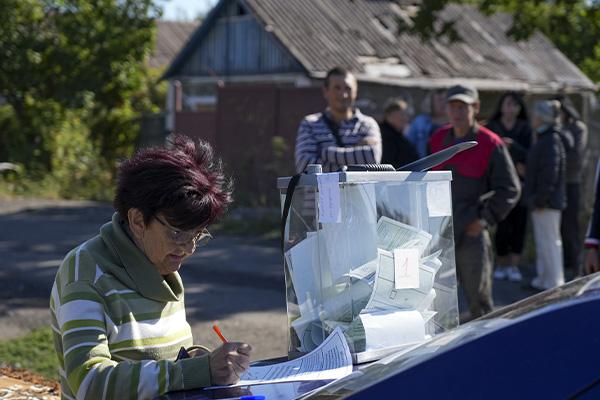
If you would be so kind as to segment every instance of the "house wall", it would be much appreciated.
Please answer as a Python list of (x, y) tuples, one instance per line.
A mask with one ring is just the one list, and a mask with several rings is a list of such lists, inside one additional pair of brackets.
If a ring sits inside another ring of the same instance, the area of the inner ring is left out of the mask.
[(175, 120), (175, 132), (186, 135), (192, 138), (205, 140), (212, 144), (216, 144), (216, 126), (215, 111), (209, 111), (196, 112), (188, 111), (181, 111), (176, 113)]
[(323, 110), (325, 105), (320, 88), (316, 87), (301, 88), (266, 84), (258, 85), (228, 85), (217, 90), (217, 105), (215, 111), (195, 112), (185, 111), (176, 113), (175, 131), (196, 138), (201, 138), (210, 142), (224, 162), (226, 170), (233, 178), (235, 183), (236, 201), (248, 205), (278, 205), (279, 201), (278, 193), (275, 187), (276, 178), (280, 176), (288, 176), (294, 173), (294, 149), (297, 130), (301, 120), (305, 115)]
[(302, 72), (303, 68), (275, 38), (272, 34), (266, 31), (253, 16), (247, 13), (241, 5), (234, 4), (224, 12), (180, 71), (179, 76), (201, 76), (224, 77), (243, 74), (247, 75), (295, 72)]

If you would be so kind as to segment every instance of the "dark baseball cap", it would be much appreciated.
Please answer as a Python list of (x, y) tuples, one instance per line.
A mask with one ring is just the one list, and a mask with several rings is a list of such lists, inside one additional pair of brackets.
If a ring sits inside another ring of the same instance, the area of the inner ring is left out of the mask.
[(477, 89), (473, 86), (469, 85), (456, 85), (449, 88), (446, 93), (446, 102), (454, 101), (455, 100), (463, 102), (467, 104), (473, 104), (477, 102), (479, 98)]

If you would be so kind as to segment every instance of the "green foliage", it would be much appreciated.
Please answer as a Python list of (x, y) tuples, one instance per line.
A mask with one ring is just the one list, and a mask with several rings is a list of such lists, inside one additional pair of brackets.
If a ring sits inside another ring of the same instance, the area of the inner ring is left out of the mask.
[(24, 135), (19, 134), (19, 125), (14, 115), (13, 108), (5, 104), (4, 106), (0, 105), (0, 161), (15, 161), (13, 157), (16, 153), (18, 151), (26, 146)]
[(530, 0), (526, 1), (508, 0), (481, 0), (480, 3), (483, 11), (488, 13), (502, 11), (513, 14), (513, 24), (508, 33), (517, 40), (525, 39), (532, 35), (536, 30), (543, 33), (572, 61), (577, 65), (594, 81), (600, 81), (600, 25), (600, 9), (598, 1), (582, 0), (558, 0), (548, 1)]
[(45, 327), (33, 331), (23, 337), (17, 339), (0, 342), (0, 359), (4, 363), (16, 368), (24, 368), (33, 371), (50, 379), (57, 380), (58, 362), (57, 357), (54, 349), (52, 332), (50, 327)]
[(60, 197), (68, 199), (87, 198), (95, 200), (107, 200), (111, 198), (112, 178), (111, 169), (107, 167), (105, 160), (101, 157), (98, 146), (94, 145), (89, 133), (89, 129), (86, 124), (86, 110), (71, 111), (67, 114), (62, 122), (52, 134), (51, 142), (52, 146), (51, 152), (53, 156), (52, 161), (51, 175), (59, 184), (59, 193)]
[(138, 138), (140, 117), (145, 113), (157, 112), (163, 102), (166, 84), (157, 84), (160, 71), (152, 70), (144, 63), (154, 46), (155, 20), (161, 10), (150, 0), (0, 0), (0, 71), (0, 94), (8, 104), (0, 107), (0, 161), (10, 161), (23, 166), (22, 183), (4, 181), (3, 186), (17, 193), (30, 190), (37, 184), (60, 196), (106, 199), (117, 161), (132, 154)]
[(401, 30), (406, 30), (419, 34), (425, 39), (433, 37), (446, 37), (453, 41), (458, 39), (452, 21), (440, 22), (437, 17), (440, 11), (447, 5), (451, 3), (467, 3), (474, 4), (487, 14), (498, 12), (507, 12), (513, 15), (513, 24), (507, 33), (516, 40), (528, 39), (534, 32), (539, 31), (543, 33), (573, 62), (594, 81), (600, 81), (600, 1), (594, 0), (423, 0), (419, 9), (411, 18), (412, 24), (401, 24)]
[(0, 93), (13, 105), (21, 103), (27, 95), (40, 99), (52, 99), (64, 106), (75, 107), (83, 102), (88, 92), (94, 93), (97, 103), (109, 108), (117, 106), (140, 86), (136, 77), (144, 60), (152, 49), (155, 28), (154, 19), (160, 12), (151, 0), (131, 0), (127, 1), (107, 0), (0, 0), (0, 53), (9, 56), (0, 58)]
[[(35, 168), (31, 163), (26, 171), (8, 174), (1, 180), (3, 192), (14, 195), (35, 195), (44, 197), (74, 199), (111, 200), (113, 187), (112, 183), (114, 166), (110, 165), (101, 153), (101, 147), (94, 141), (90, 132), (91, 121), (95, 120), (93, 104), (77, 109), (61, 110), (55, 103), (45, 102), (41, 104), (33, 103), (27, 110), (39, 110), (36, 117), (30, 119), (37, 124), (29, 129), (41, 134), (40, 146), (25, 146), (30, 156), (39, 161), (42, 157), (48, 161), (47, 168)], [(132, 126), (130, 115), (120, 113), (123, 109), (115, 109), (112, 118), (103, 118), (99, 120), (112, 122), (115, 126), (106, 128), (103, 132), (136, 132), (136, 128)], [(133, 147), (129, 142), (121, 147)], [(18, 147), (19, 143), (15, 144), (8, 142), (13, 147)], [(57, 112), (51, 113), (44, 111), (53, 109)], [(40, 125), (42, 121), (47, 121), (45, 126)], [(6, 117), (6, 121), (11, 121), (11, 117)]]

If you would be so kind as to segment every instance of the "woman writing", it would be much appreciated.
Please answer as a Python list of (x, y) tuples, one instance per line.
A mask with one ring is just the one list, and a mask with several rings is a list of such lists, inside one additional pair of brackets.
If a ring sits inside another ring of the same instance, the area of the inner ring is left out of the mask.
[[(192, 344), (191, 329), (185, 318), (183, 285), (178, 271), (183, 261), (211, 237), (206, 228), (223, 214), (231, 199), (230, 185), (224, 176), (219, 163), (214, 161), (211, 147), (202, 141), (196, 144), (186, 137), (175, 137), (171, 149), (157, 148), (142, 150), (119, 166), (116, 193), (113, 204), (116, 211), (111, 221), (101, 227), (99, 234), (68, 253), (57, 272), (50, 303), (54, 341), (59, 361), (59, 373), (63, 398), (91, 399), (98, 398), (153, 398), (166, 392), (235, 383), (248, 366), (251, 348), (248, 344), (228, 342), (211, 353)], [(189, 351), (190, 358), (175, 360), (182, 346)]]

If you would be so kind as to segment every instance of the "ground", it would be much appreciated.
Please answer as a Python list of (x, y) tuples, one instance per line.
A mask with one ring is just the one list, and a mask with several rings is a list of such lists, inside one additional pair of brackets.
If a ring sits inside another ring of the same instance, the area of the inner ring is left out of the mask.
[(60, 398), (60, 388), (58, 382), (50, 380), (26, 370), (20, 369), (16, 369), (9, 367), (0, 367), (0, 399), (10, 399), (15, 400), (19, 399), (26, 400), (54, 400)]

